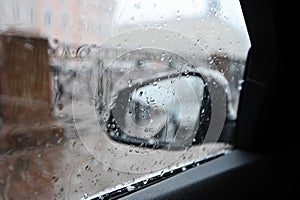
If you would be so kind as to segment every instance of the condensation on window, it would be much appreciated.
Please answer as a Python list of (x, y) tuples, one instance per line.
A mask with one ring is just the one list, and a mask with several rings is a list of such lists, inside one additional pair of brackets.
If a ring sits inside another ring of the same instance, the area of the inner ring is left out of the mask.
[(67, 0), (41, 1), (37, 0), (0, 1), (0, 184), (0, 199), (91, 199), (101, 197), (108, 200), (110, 195), (115, 195), (133, 191), (198, 165), (211, 158), (228, 152), (233, 147), (230, 143), (218, 141), (226, 121), (236, 120), (240, 93), (242, 87), (245, 64), (250, 43), (239, 0), (176, 0), (156, 1), (136, 0), (132, 1), (86, 0), (71, 1)]

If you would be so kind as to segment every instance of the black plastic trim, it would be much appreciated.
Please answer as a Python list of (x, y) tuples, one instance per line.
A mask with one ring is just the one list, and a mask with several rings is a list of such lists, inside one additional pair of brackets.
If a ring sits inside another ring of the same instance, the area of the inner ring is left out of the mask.
[[(239, 150), (235, 150), (231, 152), (215, 159), (163, 181), (158, 184), (155, 184), (120, 199), (123, 200), (136, 200), (140, 199), (147, 200), (180, 199), (262, 199), (273, 196), (274, 199), (278, 194), (282, 195), (282, 188), (277, 188), (279, 179), (276, 175), (278, 170), (275, 159), (271, 156), (265, 155), (261, 155)], [(284, 197), (288, 198), (288, 194)]]
[(277, 137), (269, 129), (271, 128), (270, 123), (276, 117), (272, 111), (273, 109), (277, 109), (280, 101), (276, 96), (276, 87), (281, 83), (278, 83), (278, 60), (277, 55), (278, 55), (276, 43), (274, 16), (273, 3), (269, 0), (262, 1), (258, 0), (240, 0), (241, 5), (251, 42), (251, 48), (249, 52), (246, 64), (246, 69), (243, 86), (241, 93), (240, 103), (238, 112), (237, 127), (235, 146), (245, 149), (257, 151), (272, 151), (267, 144), (270, 144), (270, 138)]

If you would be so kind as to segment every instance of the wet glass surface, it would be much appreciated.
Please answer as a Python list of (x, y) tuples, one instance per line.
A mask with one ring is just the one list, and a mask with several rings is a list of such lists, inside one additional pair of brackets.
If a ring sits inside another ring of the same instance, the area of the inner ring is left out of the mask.
[(60, 0), (48, 1), (29, 0), (23, 1), (0, 1), (0, 185), (0, 199), (88, 199), (94, 194), (124, 187), (127, 192), (135, 190), (137, 181), (145, 181), (170, 173), (179, 168), (184, 171), (198, 161), (232, 148), (230, 144), (217, 142), (226, 119), (235, 121), (246, 59), (250, 43), (238, 0), (223, 1), (213, 0), (183, 1), (81, 1)]

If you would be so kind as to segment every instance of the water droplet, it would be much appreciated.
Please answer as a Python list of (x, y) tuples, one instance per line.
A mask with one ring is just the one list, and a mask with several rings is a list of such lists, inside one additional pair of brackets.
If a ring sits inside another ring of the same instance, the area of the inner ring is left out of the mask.
[(182, 167), (182, 171), (186, 171), (186, 167)]
[(148, 181), (147, 179), (143, 181), (143, 184), (146, 185)]
[(177, 16), (176, 19), (178, 21), (182, 20), (181, 19), (181, 16)]
[(59, 144), (61, 144), (63, 142), (63, 138), (59, 138), (56, 143)]
[(132, 79), (130, 79), (126, 82), (128, 82), (128, 87), (132, 87)]
[(88, 194), (86, 193), (84, 193), (84, 197), (83, 195), (84, 199), (86, 199), (88, 198)]
[(240, 84), (241, 84), (245, 81), (242, 79), (237, 82)]
[(155, 81), (153, 82), (153, 86), (155, 86), (159, 83), (156, 81)]
[(52, 180), (54, 183), (58, 181), (59, 179), (59, 177), (54, 176), (53, 175)]
[(30, 51), (33, 51), (34, 47), (33, 45), (29, 43), (25, 43), (24, 46), (24, 48)]
[(140, 9), (141, 8), (139, 3), (135, 3), (134, 6), (136, 9)]
[(110, 167), (106, 170), (111, 173), (113, 171), (112, 168), (111, 169)]
[(128, 192), (133, 191), (135, 188), (135, 186), (131, 185), (132, 186), (127, 186), (126, 188)]
[(85, 170), (89, 171), (91, 168), (89, 165), (86, 165), (85, 168)]

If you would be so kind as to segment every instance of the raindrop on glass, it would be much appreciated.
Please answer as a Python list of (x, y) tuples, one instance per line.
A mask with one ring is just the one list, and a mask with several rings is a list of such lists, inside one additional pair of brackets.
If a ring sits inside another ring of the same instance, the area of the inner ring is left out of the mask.
[(84, 193), (84, 197), (83, 195), (84, 199), (86, 199), (88, 198), (88, 194), (86, 193)]
[(128, 87), (132, 87), (132, 79), (130, 79), (126, 82), (128, 82)]
[(135, 186), (127, 186), (126, 188), (128, 192), (133, 191), (135, 188)]

